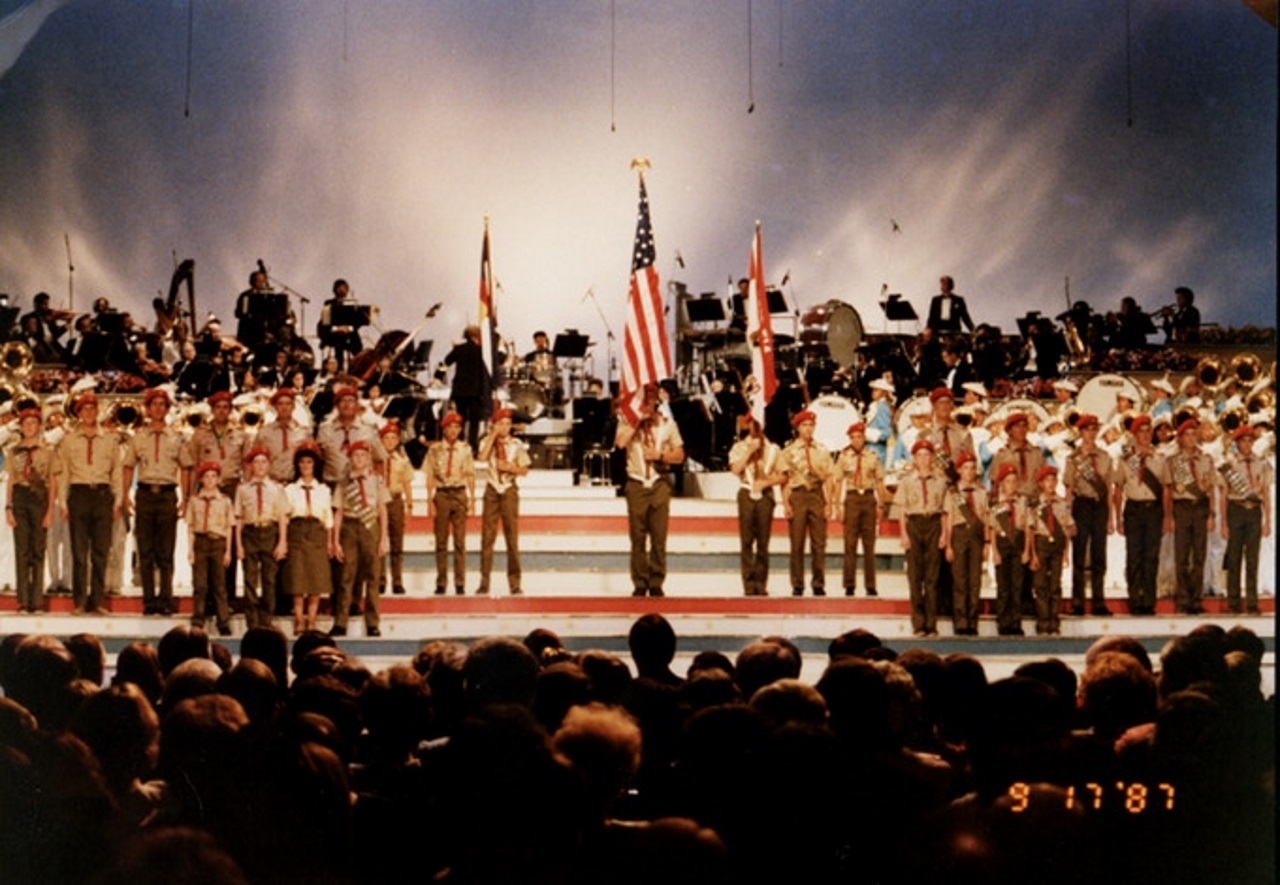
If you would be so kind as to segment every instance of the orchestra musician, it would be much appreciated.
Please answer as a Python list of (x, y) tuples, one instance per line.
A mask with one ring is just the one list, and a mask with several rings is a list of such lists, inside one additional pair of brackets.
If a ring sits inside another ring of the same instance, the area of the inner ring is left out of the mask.
[(965, 300), (954, 292), (954, 279), (947, 274), (939, 279), (940, 293), (931, 299), (927, 325), (935, 334), (954, 333), (974, 330), (974, 324), (967, 310)]
[(1200, 340), (1201, 319), (1199, 310), (1194, 304), (1195, 294), (1189, 287), (1180, 286), (1175, 289), (1175, 305), (1161, 311), (1162, 323), (1167, 342), (1180, 344), (1195, 343)]
[(1108, 325), (1110, 332), (1109, 345), (1112, 349), (1126, 351), (1140, 351), (1147, 347), (1147, 336), (1156, 332), (1150, 316), (1141, 310), (1132, 296), (1126, 296), (1121, 299), (1119, 312), (1108, 316)]
[(19, 318), (19, 326), (31, 345), (37, 362), (62, 362), (66, 355), (61, 339), (69, 332), (68, 322), (74, 319), (73, 311), (54, 311), (50, 305), (50, 295), (46, 292), (40, 292), (33, 297), (33, 309)]
[(363, 348), (359, 333), (360, 328), (367, 324), (365, 315), (359, 310), (347, 280), (339, 278), (332, 285), (333, 297), (325, 301), (317, 327), (317, 335), (322, 348), (330, 349), (337, 362), (340, 371), (345, 371), (350, 357), (361, 352)]
[(248, 281), (248, 288), (238, 295), (234, 314), (238, 322), (236, 337), (239, 342), (254, 350), (266, 343), (268, 339), (268, 319), (270, 312), (267, 306), (267, 296), (274, 294), (269, 282), (268, 274), (260, 265), (258, 269), (250, 273)]

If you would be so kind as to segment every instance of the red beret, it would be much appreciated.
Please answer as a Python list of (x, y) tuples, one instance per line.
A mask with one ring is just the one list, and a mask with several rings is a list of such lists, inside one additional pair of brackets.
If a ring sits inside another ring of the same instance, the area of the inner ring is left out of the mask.
[(797, 427), (801, 424), (807, 422), (816, 422), (816, 417), (815, 413), (809, 410), (803, 410), (792, 417), (791, 424), (793, 428)]
[(365, 440), (356, 440), (347, 445), (347, 454), (350, 455), (359, 450), (367, 451), (371, 451), (370, 443)]
[(219, 391), (207, 397), (207, 402), (211, 407), (223, 402), (230, 404), (234, 401), (230, 392), (226, 391)]
[(440, 421), (440, 426), (442, 429), (451, 425), (457, 424), (462, 425), (462, 419), (460, 414), (456, 412), (448, 412)]
[(1255, 428), (1248, 425), (1244, 425), (1235, 430), (1232, 435), (1232, 440), (1237, 441), (1243, 438), (1247, 437), (1255, 440), (1258, 434)]
[(1077, 430), (1082, 431), (1088, 429), (1100, 427), (1100, 422), (1097, 416), (1089, 413), (1084, 413), (1079, 416), (1075, 426)]
[(1040, 468), (1036, 475), (1036, 481), (1037, 483), (1047, 477), (1056, 477), (1058, 473), (1057, 468), (1051, 465), (1045, 465)]
[(356, 387), (348, 385), (338, 388), (334, 393), (334, 401), (337, 402), (347, 397), (358, 399), (359, 395)]
[(394, 435), (398, 437), (402, 431), (399, 422), (395, 419), (391, 419), (379, 429), (379, 436)]
[(144, 406), (149, 406), (152, 401), (159, 398), (169, 404), (169, 396), (166, 390), (159, 388), (150, 388), (144, 393), (143, 400)]
[(966, 451), (961, 453), (954, 461), (954, 466), (957, 470), (966, 463), (972, 462), (976, 463), (977, 459), (974, 453)]
[(496, 423), (501, 420), (513, 418), (513, 410), (509, 408), (500, 408), (495, 410), (491, 418), (491, 423)]
[(95, 393), (91, 391), (80, 394), (75, 398), (73, 411), (77, 416), (80, 410), (84, 405), (89, 404), (98, 405), (98, 399)]
[(848, 427), (846, 433), (847, 435), (851, 435), (855, 433), (861, 433), (865, 434), (866, 426), (864, 422), (855, 422)]
[(1135, 432), (1141, 429), (1150, 429), (1152, 425), (1152, 420), (1150, 416), (1146, 414), (1142, 414), (1134, 417), (1129, 426), (1129, 432)]
[(1177, 433), (1180, 434), (1187, 431), (1194, 431), (1199, 429), (1199, 422), (1194, 418), (1189, 418), (1180, 423), (1177, 429)]
[(954, 401), (955, 397), (953, 391), (947, 387), (941, 386), (934, 389), (930, 394), (930, 402), (935, 403), (941, 400), (950, 400)]
[(18, 420), (20, 422), (29, 418), (33, 418), (39, 421), (43, 422), (43, 415), (40, 409), (36, 408), (28, 408), (21, 410), (18, 414)]
[(222, 474), (222, 465), (215, 461), (209, 460), (200, 464), (196, 471), (197, 478), (202, 478), (207, 472), (212, 471)]
[(250, 462), (259, 455), (269, 458), (271, 458), (271, 452), (265, 446), (259, 445), (255, 445), (248, 450), (244, 456), (244, 463)]
[(997, 470), (995, 477), (995, 482), (998, 484), (1002, 482), (1004, 478), (1010, 475), (1017, 475), (1017, 467), (1011, 464), (1005, 464)]
[(295, 402), (297, 394), (292, 388), (282, 387), (275, 391), (271, 396), (269, 400), (270, 404), (274, 406), (280, 401), (284, 399), (288, 399)]
[(1029, 424), (1028, 414), (1021, 412), (1014, 412), (1005, 419), (1005, 426), (1006, 430), (1019, 424)]
[(935, 447), (932, 442), (927, 439), (918, 439), (913, 445), (911, 449), (911, 454), (913, 455), (917, 452), (923, 450), (931, 452), (935, 452)]

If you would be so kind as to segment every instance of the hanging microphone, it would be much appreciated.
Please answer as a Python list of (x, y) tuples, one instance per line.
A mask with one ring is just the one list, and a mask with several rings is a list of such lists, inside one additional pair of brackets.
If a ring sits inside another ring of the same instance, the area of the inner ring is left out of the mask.
[(781, 281), (780, 286), (785, 286), (789, 282), (790, 276), (790, 269), (788, 269)]
[(682, 269), (685, 268), (685, 263), (683, 258), (679, 250), (676, 250), (675, 255), (675, 259), (677, 263)]
[(582, 298), (580, 303), (586, 301), (589, 297), (593, 297), (595, 293), (594, 286), (590, 286), (584, 294)]

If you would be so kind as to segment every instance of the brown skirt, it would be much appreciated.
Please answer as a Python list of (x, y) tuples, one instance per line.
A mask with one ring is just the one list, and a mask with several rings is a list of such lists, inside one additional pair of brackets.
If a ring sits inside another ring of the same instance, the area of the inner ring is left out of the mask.
[(284, 589), (287, 594), (295, 596), (318, 595), (329, 592), (331, 587), (330, 566), (328, 554), (328, 531), (320, 520), (295, 518), (289, 522), (287, 532), (287, 578)]

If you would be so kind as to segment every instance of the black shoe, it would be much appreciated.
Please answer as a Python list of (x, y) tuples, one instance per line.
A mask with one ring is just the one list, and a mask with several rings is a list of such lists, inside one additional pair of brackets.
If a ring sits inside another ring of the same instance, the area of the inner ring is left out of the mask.
[(524, 591), (519, 587), (514, 587), (510, 589), (510, 596), (522, 596)]
[(1261, 613), (1260, 608), (1256, 606), (1251, 606), (1247, 608), (1247, 614), (1252, 615), (1260, 615)]
[(348, 609), (349, 616), (354, 617), (359, 617), (361, 613), (360, 603), (351, 603)]
[(868, 587), (865, 594), (869, 597), (877, 597), (878, 595), (876, 588), (872, 587)]
[(465, 594), (465, 590), (464, 585), (455, 585), (455, 593), (460, 596)]
[(792, 589), (792, 597), (799, 597), (803, 595), (803, 587), (797, 587)]
[(632, 597), (643, 597), (647, 595), (647, 588), (641, 587), (637, 587), (633, 590)]
[(847, 597), (853, 597), (855, 594), (855, 588), (852, 586), (846, 586), (844, 589), (844, 595)]
[(665, 595), (663, 589), (660, 587), (649, 587), (649, 595), (655, 597), (664, 597)]
[(327, 632), (330, 637), (345, 637), (347, 634), (347, 627), (335, 625)]
[(816, 597), (826, 597), (825, 589), (820, 586), (814, 586), (813, 589), (813, 595)]
[(381, 633), (380, 628), (376, 626), (367, 627), (365, 632), (367, 637), (380, 637)]
[(486, 586), (481, 586), (476, 590), (477, 595), (489, 595), (489, 588)]
[(404, 586), (398, 584), (393, 587), (393, 591), (392, 591), (394, 595), (405, 595), (406, 593)]
[(1094, 606), (1092, 610), (1092, 615), (1096, 617), (1109, 617), (1113, 616), (1112, 610), (1104, 606)]
[(1070, 615), (1074, 617), (1083, 617), (1085, 614), (1085, 610), (1083, 606), (1073, 606), (1070, 611)]
[(1204, 606), (1196, 605), (1191, 607), (1187, 610), (1187, 614), (1192, 615), (1202, 615), (1206, 613)]
[(446, 591), (445, 592), (445, 587), (441, 585), (437, 585), (434, 592), (435, 595), (444, 595)]

